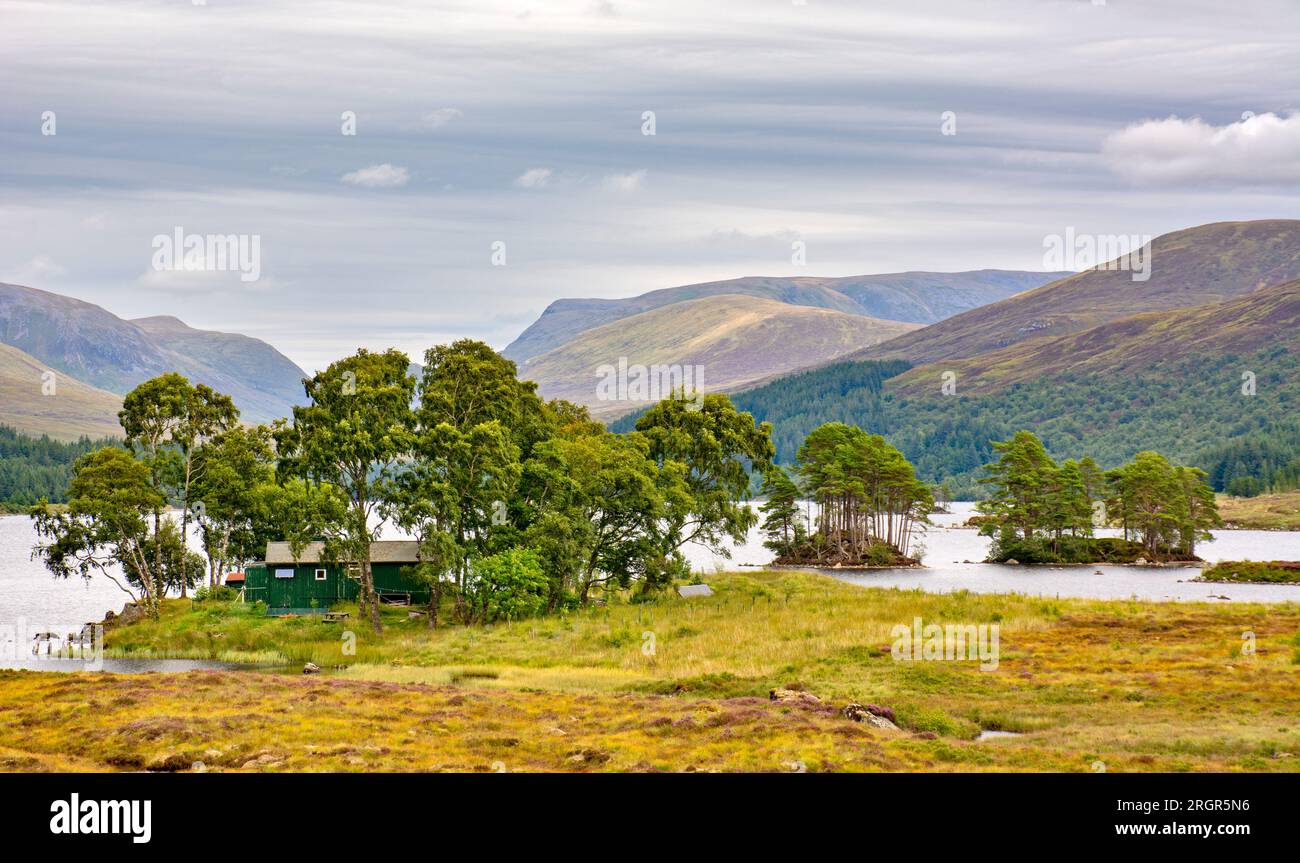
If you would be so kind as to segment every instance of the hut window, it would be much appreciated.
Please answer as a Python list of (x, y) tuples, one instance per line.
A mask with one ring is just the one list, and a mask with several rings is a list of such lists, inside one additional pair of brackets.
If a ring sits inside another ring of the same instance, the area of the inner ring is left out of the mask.
[(317, 568), (315, 571), (315, 581), (323, 581), (327, 580), (327, 570), (323, 568)]
[(292, 579), (294, 576), (294, 569), (290, 568), (277, 568), (275, 571), (275, 578), (283, 578)]

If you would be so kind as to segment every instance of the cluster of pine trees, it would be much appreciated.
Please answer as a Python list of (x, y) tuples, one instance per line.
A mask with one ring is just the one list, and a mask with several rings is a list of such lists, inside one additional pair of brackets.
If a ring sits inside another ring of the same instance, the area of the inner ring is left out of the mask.
[[(995, 539), (989, 559), (1024, 563), (1120, 561), (1143, 557), (1152, 561), (1164, 559), (1195, 559), (1196, 542), (1210, 539), (1209, 529), (1221, 525), (1213, 490), (1199, 468), (1173, 465), (1161, 454), (1146, 450), (1118, 468), (1102, 472), (1091, 458), (1055, 463), (1036, 434), (1021, 430), (1009, 440), (991, 443), (999, 458), (985, 467), (987, 476), (980, 481), (991, 489), (989, 497), (976, 506), (982, 514), (980, 530)], [(1122, 527), (1122, 539), (1094, 538), (1094, 526)]]
[[(777, 563), (821, 565), (893, 565), (916, 562), (908, 557), (916, 526), (925, 523), (935, 504), (930, 488), (916, 478), (915, 470), (902, 453), (879, 436), (856, 427), (834, 422), (824, 424), (810, 432), (797, 452), (797, 483), (781, 467), (774, 467), (765, 475), (763, 507), (766, 544), (777, 556)], [(816, 529), (810, 529), (798, 505), (801, 496), (817, 507)]]

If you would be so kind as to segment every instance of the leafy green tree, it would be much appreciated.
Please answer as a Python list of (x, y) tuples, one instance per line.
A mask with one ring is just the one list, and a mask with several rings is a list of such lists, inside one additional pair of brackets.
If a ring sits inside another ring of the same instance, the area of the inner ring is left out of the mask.
[(1151, 559), (1157, 559), (1163, 550), (1179, 544), (1181, 530), (1189, 521), (1185, 492), (1173, 467), (1165, 457), (1153, 451), (1145, 451), (1137, 454), (1130, 463), (1107, 473), (1113, 495), (1107, 507), (1115, 514), (1123, 526), (1126, 539), (1136, 535)]
[(752, 472), (762, 475), (771, 465), (775, 450), (771, 440), (770, 424), (756, 424), (752, 415), (738, 411), (726, 395), (714, 394), (686, 398), (676, 394), (657, 403), (638, 420), (635, 427), (649, 442), (649, 454), (670, 486), (683, 477), (690, 495), (684, 501), (672, 494), (666, 499), (670, 507), (664, 537), (664, 553), (667, 557), (689, 542), (698, 543), (723, 556), (730, 556), (730, 543), (743, 542), (759, 517), (747, 504)]
[(528, 545), (539, 550), (551, 587), (547, 606), (553, 610), (570, 596), (585, 604), (593, 587), (608, 585), (626, 587), (639, 580), (644, 591), (659, 588), (684, 571), (680, 557), (664, 553), (667, 499), (675, 498), (677, 510), (689, 506), (690, 495), (680, 464), (667, 468), (676, 481), (665, 478), (649, 455), (649, 443), (639, 434), (620, 436), (604, 433), (567, 438), (556, 438), (540, 443), (525, 468), (524, 487), (529, 526), (525, 533)]
[(761, 493), (766, 501), (758, 508), (764, 517), (762, 529), (766, 537), (764, 546), (775, 553), (778, 559), (789, 554), (806, 539), (806, 531), (799, 505), (798, 487), (782, 467), (774, 464), (765, 474)]
[(532, 550), (514, 547), (474, 562), (466, 593), (467, 605), (473, 610), (472, 619), (484, 624), (503, 619), (511, 620), (538, 614), (544, 609), (547, 600), (548, 582), (537, 554)]
[(183, 596), (187, 589), (198, 586), (202, 580), (204, 565), (203, 557), (191, 550), (183, 541), (180, 529), (175, 522), (168, 520), (162, 522), (161, 546), (163, 550), (162, 558), (163, 568), (155, 574), (141, 569), (136, 557), (128, 556), (119, 562), (128, 583), (140, 589), (152, 576), (162, 585), (162, 591), (159, 596), (165, 596), (168, 591), (175, 591)]
[[(475, 611), (465, 605), (471, 562), (508, 547), (519, 535), (517, 508), (513, 503), (525, 453), (553, 431), (553, 419), (535, 393), (535, 385), (517, 380), (515, 365), (481, 342), (462, 339), (449, 346), (437, 346), (426, 351), (410, 461), (396, 479), (396, 492), (386, 509), (387, 516), (416, 536), (429, 555), (453, 568), (447, 573), (458, 613), (464, 618)], [(433, 585), (430, 560), (420, 570)], [(439, 577), (436, 592), (441, 596), (444, 585)]]
[(1049, 503), (1046, 489), (1056, 473), (1057, 467), (1036, 435), (1028, 431), (1019, 431), (1010, 440), (991, 443), (999, 457), (997, 461), (985, 466), (988, 476), (979, 481), (991, 487), (989, 499), (979, 502), (977, 510), (990, 518), (980, 529), (987, 535), (997, 533), (1032, 541), (1038, 529), (1050, 529), (1051, 520), (1048, 516)]
[[(83, 456), (77, 463), (68, 491), (69, 501), (65, 512), (41, 503), (30, 512), (39, 541), (33, 553), (57, 579), (76, 575), (88, 581), (96, 572), (110, 580), (155, 616), (166, 589), (166, 564), (163, 554), (164, 538), (150, 533), (149, 518), (164, 504), (152, 478), (149, 467), (121, 448), (106, 447)], [(118, 568), (131, 575), (138, 594), (117, 577)]]
[(298, 477), (338, 488), (349, 502), (342, 521), (334, 526), (338, 535), (331, 548), (359, 566), (362, 615), (368, 614), (375, 632), (382, 630), (371, 562), (371, 547), (379, 528), (374, 518), (395, 495), (395, 478), (413, 445), (413, 416), (410, 408), (416, 382), (408, 374), (408, 357), (395, 349), (376, 354), (364, 349), (352, 356), (338, 361), (303, 383), (311, 405), (294, 407), (293, 423), (279, 428), (275, 433), (281, 477)]
[(192, 494), (199, 533), (208, 562), (209, 584), (213, 587), (219, 585), (222, 573), (232, 564), (241, 564), (263, 557), (268, 539), (279, 539), (282, 535), (268, 535), (264, 527), (266, 522), (259, 520), (258, 499), (275, 481), (275, 459), (271, 429), (266, 426), (246, 427), (236, 426), (201, 444), (194, 453)]
[[(180, 537), (183, 545), (188, 536), (193, 497), (192, 490), (194, 483), (202, 479), (207, 463), (195, 460), (196, 452), (212, 438), (236, 426), (239, 414), (231, 398), (202, 383), (188, 388), (181, 403), (181, 413), (171, 435), (172, 441), (178, 452), (178, 471), (175, 494), (181, 505), (181, 518)], [(191, 580), (188, 575), (189, 564), (193, 557), (186, 552), (179, 555), (179, 577), (182, 598)]]
[(183, 423), (191, 396), (189, 380), (177, 373), (168, 373), (141, 383), (125, 396), (119, 420), (126, 434), (126, 446), (136, 454), (148, 469), (152, 487), (156, 493), (157, 502), (151, 514), (153, 526), (152, 570), (159, 573), (163, 567), (162, 524), (164, 511), (168, 503), (168, 489), (182, 473), (174, 438)]
[(1043, 528), (1052, 535), (1053, 551), (1059, 551), (1061, 537), (1067, 533), (1073, 536), (1092, 536), (1092, 500), (1089, 495), (1080, 463), (1073, 460), (1067, 460), (1054, 470), (1044, 471)]
[(1195, 557), (1195, 546), (1198, 541), (1212, 541), (1213, 537), (1209, 530), (1223, 526), (1223, 521), (1218, 511), (1214, 490), (1207, 481), (1207, 473), (1199, 468), (1180, 466), (1174, 469), (1174, 480), (1183, 497), (1184, 502), (1180, 508), (1184, 520), (1179, 526), (1179, 547), (1189, 557)]

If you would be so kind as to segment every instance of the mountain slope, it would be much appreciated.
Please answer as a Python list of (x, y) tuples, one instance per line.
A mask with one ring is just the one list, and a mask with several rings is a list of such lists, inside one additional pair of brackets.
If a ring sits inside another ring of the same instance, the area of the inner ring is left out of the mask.
[(305, 399), (302, 381), (306, 374), (272, 346), (260, 340), (243, 335), (193, 329), (174, 317), (161, 316), (130, 320), (166, 350), (202, 365), (202, 371), (195, 366), (193, 380), (200, 381), (233, 396), (246, 421), (263, 422), (289, 415), (291, 406)]
[(914, 272), (832, 278), (810, 277), (748, 277), (668, 288), (625, 299), (560, 299), (551, 304), (541, 316), (501, 353), (519, 363), (559, 347), (585, 330), (675, 303), (725, 294), (747, 295), (785, 303), (897, 321), (927, 324), (1041, 285), (1067, 274), (995, 270), (951, 273)]
[(963, 360), (950, 360), (914, 369), (893, 381), (891, 388), (910, 395), (919, 395), (936, 388), (943, 371), (956, 371), (959, 391), (965, 394), (995, 392), (1013, 385), (1066, 374), (1116, 378), (1132, 375), (1162, 363), (1190, 357), (1221, 357), (1281, 346), (1300, 352), (1300, 278), (1230, 300), (1184, 309), (1138, 314), (1066, 336), (1038, 338)]
[(804, 366), (814, 365), (915, 328), (916, 324), (881, 320), (832, 310), (795, 305), (744, 295), (721, 295), (674, 303), (589, 330), (565, 345), (521, 364), (519, 377), (537, 382), (542, 396), (563, 398), (589, 406), (596, 417), (610, 418), (645, 405), (627, 400), (602, 400), (597, 391), (600, 366), (615, 366), (624, 358), (628, 364), (702, 366), (702, 389), (712, 392), (744, 387)]
[(76, 440), (84, 435), (92, 438), (121, 437), (123, 433), (116, 417), (123, 403), (120, 396), (87, 385), (57, 372), (51, 385), (45, 376), (50, 370), (47, 365), (11, 346), (0, 344), (0, 424), (10, 426), (23, 433), (35, 436), (46, 435), (58, 440)]
[[(100, 307), (73, 298), (18, 285), (0, 284), (0, 342), (17, 348), (47, 366), (97, 388), (123, 395), (140, 382), (168, 371), (177, 371), (196, 383), (207, 384), (233, 397), (246, 422), (265, 422), (287, 414), (292, 404), (302, 397), (302, 370), (266, 343), (245, 336), (195, 330), (172, 318), (151, 318), (127, 322)], [(0, 407), (0, 422), (4, 422), (4, 410)]]
[(1268, 220), (1215, 223), (1162, 235), (1151, 242), (1151, 277), (1146, 281), (1133, 281), (1131, 272), (1116, 270), (1088, 270), (1019, 295), (965, 312), (875, 348), (859, 352), (852, 359), (905, 358), (915, 363), (971, 357), (1030, 339), (1069, 334), (1141, 312), (1190, 307), (1231, 299), (1264, 287), (1300, 277), (1300, 220)]

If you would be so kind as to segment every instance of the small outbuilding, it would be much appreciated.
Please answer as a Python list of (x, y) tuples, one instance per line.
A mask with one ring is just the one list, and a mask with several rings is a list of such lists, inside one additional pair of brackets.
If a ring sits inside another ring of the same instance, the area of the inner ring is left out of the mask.
[[(329, 561), (323, 557), (325, 543), (309, 542), (295, 557), (289, 542), (268, 542), (265, 561), (246, 567), (244, 588), (246, 601), (265, 601), (270, 614), (300, 614), (323, 613), (336, 603), (356, 600), (360, 592), (360, 563)], [(414, 566), (419, 563), (419, 542), (402, 540), (398, 541), (377, 541), (371, 544), (371, 569), (380, 601), (396, 604), (427, 603), (429, 588), (414, 577)]]
[(233, 572), (226, 575), (224, 579), (224, 584), (236, 590), (242, 589), (245, 585), (245, 574), (242, 572)]

